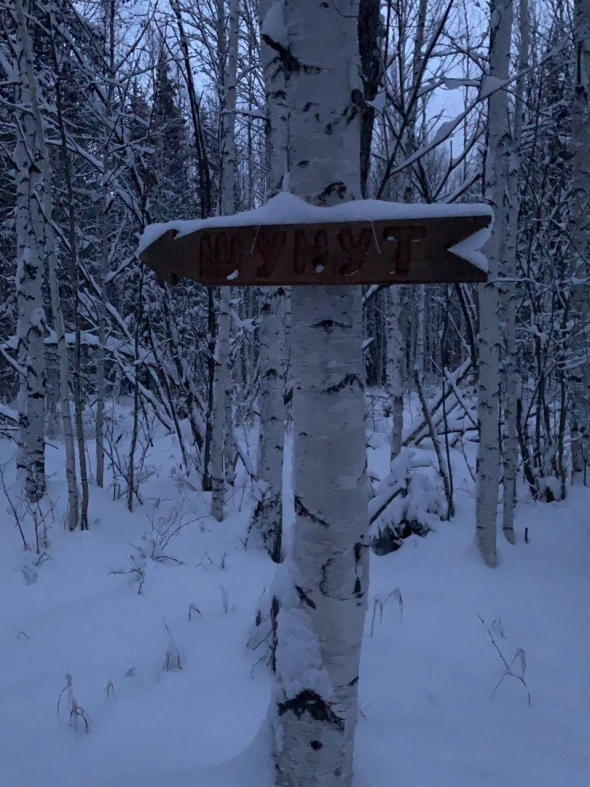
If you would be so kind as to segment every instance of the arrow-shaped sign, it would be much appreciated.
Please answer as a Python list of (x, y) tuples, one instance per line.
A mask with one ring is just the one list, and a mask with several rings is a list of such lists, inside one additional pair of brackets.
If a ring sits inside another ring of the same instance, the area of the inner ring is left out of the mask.
[(188, 234), (179, 235), (177, 230), (170, 228), (140, 253), (140, 259), (166, 281), (176, 283), (178, 277), (186, 277), (209, 286), (244, 286), (374, 284), (396, 284), (486, 282), (486, 271), (471, 260), (483, 241), (481, 231), (490, 226), (492, 216), (474, 211), (473, 215), (467, 214), (404, 219), (290, 224), (264, 224), (241, 226), (206, 226)]

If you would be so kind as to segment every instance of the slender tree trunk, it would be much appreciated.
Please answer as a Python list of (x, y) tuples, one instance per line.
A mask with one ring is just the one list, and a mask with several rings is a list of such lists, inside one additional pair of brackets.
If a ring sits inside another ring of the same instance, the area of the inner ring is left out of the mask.
[[(199, 183), (199, 194), (200, 214), (202, 219), (209, 217), (213, 212), (212, 182), (201, 120), (200, 106), (195, 89), (188, 42), (179, 4), (177, 0), (171, 0), (170, 4), (176, 19), (189, 101), (195, 146), (197, 168)], [(207, 326), (207, 409), (205, 421), (205, 431), (202, 449), (202, 491), (212, 491), (212, 481), (210, 473), (211, 463), (211, 449), (213, 433), (213, 405), (215, 369), (216, 323), (214, 291), (208, 287)]]
[[(519, 383), (519, 374), (517, 366), (516, 309), (517, 238), (520, 200), (519, 187), (520, 148), (523, 122), (524, 75), (517, 80), (515, 94), (515, 108), (508, 182), (509, 203), (509, 221), (507, 229), (507, 249), (505, 269), (505, 276), (509, 281), (501, 281), (501, 297), (505, 340), (505, 357), (503, 366), (505, 379), (504, 410), (503, 460), (504, 467), (502, 523), (506, 540), (511, 544), (515, 544), (514, 527), (514, 512), (519, 451), (516, 413)], [(519, 9), (519, 23), (520, 33), (518, 71), (523, 73), (528, 65), (529, 35), (529, 9), (528, 0), (520, 0)]]
[(109, 222), (110, 200), (109, 175), (111, 124), (113, 120), (111, 114), (113, 99), (113, 87), (115, 75), (115, 20), (116, 0), (109, 0), (105, 6), (105, 28), (107, 32), (108, 50), (104, 52), (108, 63), (107, 75), (108, 79), (105, 106), (107, 117), (102, 158), (102, 196), (100, 210), (100, 296), (98, 320), (97, 375), (96, 436), (96, 482), (99, 487), (104, 487), (104, 467), (105, 463), (104, 440), (104, 414), (106, 393), (105, 374), (106, 356), (105, 352), (107, 317), (107, 279), (109, 271)]
[(212, 490), (211, 512), (215, 519), (220, 522), (224, 519), (225, 488), (224, 471), (224, 445), (226, 425), (226, 380), (228, 373), (229, 347), (229, 335), (231, 315), (230, 296), (230, 287), (223, 287), (221, 291), (219, 306), (215, 356), (215, 371), (213, 395), (211, 454), (209, 474), (211, 478)]
[(590, 0), (575, 0), (574, 9), (575, 84), (572, 111), (572, 133), (574, 149), (572, 194), (570, 203), (572, 250), (572, 272), (575, 283), (572, 290), (571, 311), (579, 338), (574, 345), (577, 357), (576, 382), (573, 389), (572, 468), (574, 476), (583, 469), (581, 429), (590, 430), (590, 355), (588, 348), (589, 314), (588, 300), (589, 296), (590, 256)]
[(74, 408), (81, 490), (80, 512), (79, 521), (81, 530), (88, 530), (88, 514), (89, 494), (87, 464), (83, 423), (83, 410), (81, 332), (79, 305), (79, 291), (75, 203), (70, 157), (67, 141), (67, 132), (63, 116), (63, 108), (61, 84), (62, 76), (57, 50), (53, 41), (52, 46), (53, 63), (56, 75), (55, 86), (56, 101), (55, 105), (60, 138), (60, 149), (62, 165), (65, 178), (68, 212), (68, 223), (67, 236), (69, 247), (70, 278), (73, 296), (74, 342), (74, 369), (73, 374)]
[(34, 116), (34, 103), (35, 77), (32, 68), (30, 40), (22, 0), (16, 0), (15, 7), (21, 49), (18, 53), (19, 95), (17, 114), (17, 139), (14, 155), (16, 186), (17, 273), (16, 278), (18, 313), (17, 337), (18, 343), (17, 351), (21, 377), (18, 398), (19, 424), (19, 450), (17, 456), (17, 472), (23, 480), (28, 498), (35, 503), (42, 498), (46, 491), (44, 426), (46, 373), (44, 348), (45, 330), (45, 315), (42, 296), (44, 245), (43, 192), (51, 186), (43, 181), (43, 171), (37, 164), (43, 145)]
[(133, 512), (133, 499), (135, 492), (136, 481), (135, 480), (135, 454), (138, 440), (139, 428), (139, 411), (140, 407), (139, 384), (139, 370), (140, 366), (139, 357), (141, 329), (142, 329), (144, 297), (143, 290), (144, 272), (144, 268), (142, 267), (138, 284), (138, 300), (137, 307), (138, 311), (136, 320), (134, 336), (134, 370), (133, 387), (134, 395), (133, 424), (129, 451), (128, 474), (127, 481), (128, 485), (127, 494), (127, 506), (129, 511)]
[[(97, 386), (96, 417), (95, 433), (96, 437), (96, 482), (99, 487), (104, 487), (104, 469), (105, 463), (104, 440), (104, 418), (106, 391), (105, 376), (105, 366), (106, 356), (105, 352), (107, 316), (107, 278), (109, 266), (108, 189), (105, 182), (103, 183), (100, 221), (101, 225), (100, 232), (101, 238), (100, 242), (101, 262), (100, 272), (101, 290), (99, 305), (98, 325), (97, 370)], [(103, 155), (103, 179), (106, 178), (108, 156), (106, 148)]]
[(400, 317), (402, 310), (402, 289), (398, 286), (392, 286), (386, 291), (387, 305), (387, 338), (386, 381), (389, 406), (392, 416), (392, 427), (390, 449), (390, 459), (392, 460), (399, 455), (402, 447), (403, 423), (403, 395), (402, 368), (404, 361), (404, 353), (403, 338), (400, 323)]
[[(478, 479), (476, 506), (476, 539), (479, 550), (486, 564), (492, 568), (496, 565), (497, 507), (500, 476), (499, 427), (499, 321), (498, 274), (506, 256), (506, 232), (509, 219), (509, 205), (505, 195), (511, 149), (508, 116), (507, 94), (505, 90), (498, 90), (489, 97), (488, 112), (488, 142), (485, 177), (486, 183), (486, 199), (493, 206), (495, 214), (493, 232), (485, 247), (489, 268), (489, 280), (480, 290), (479, 376), (478, 405), (479, 424)], [(511, 0), (492, 0), (490, 7), (491, 14), (489, 78), (502, 80), (508, 77), (513, 8)], [(482, 90), (486, 89), (487, 79), (483, 79)]]
[(380, 13), (380, 0), (359, 0), (358, 25), (358, 33), (364, 101), (361, 111), (360, 146), (360, 170), (361, 194), (363, 198), (367, 197), (368, 181), (370, 170), (373, 133), (376, 111), (372, 103), (376, 98), (382, 76), (381, 55), (380, 51), (382, 31), (382, 25)]
[(215, 302), (215, 290), (208, 286), (207, 299), (207, 348), (208, 352), (207, 359), (207, 408), (203, 454), (203, 472), (202, 485), (203, 491), (212, 491), (213, 487), (212, 474), (212, 463), (213, 419), (215, 384), (217, 329)]
[[(419, 82), (422, 78), (423, 63), (424, 57), (423, 53), (425, 38), (426, 19), (428, 10), (428, 0), (419, 0), (416, 21), (416, 28), (413, 45), (412, 68), (412, 96), (418, 89)], [(405, 152), (407, 158), (416, 151), (416, 128), (420, 101), (417, 97), (409, 111), (406, 131)], [(410, 202), (415, 201), (412, 179), (412, 171), (410, 167), (402, 177), (405, 184), (404, 192), (404, 202)]]
[(235, 485), (234, 456), (234, 438), (233, 434), (234, 412), (233, 407), (234, 395), (234, 382), (233, 368), (230, 357), (231, 353), (231, 339), (232, 327), (231, 312), (232, 288), (224, 288), (227, 293), (230, 313), (227, 329), (228, 330), (227, 343), (227, 358), (225, 376), (225, 388), (224, 392), (225, 414), (225, 423), (223, 439), (223, 467), (225, 487), (230, 490)]
[[(275, 757), (279, 787), (351, 787), (353, 774), (353, 748), (357, 711), (358, 676), (368, 577), (368, 512), (364, 415), (364, 367), (362, 349), (362, 297), (360, 287), (297, 286), (292, 292), (292, 312), (294, 447), (294, 493), (296, 518), (293, 537), (293, 595), (300, 603), (291, 606), (284, 600), (278, 615), (275, 691)], [(288, 73), (292, 123), (290, 138), (293, 164), (289, 179), (291, 191), (316, 205), (331, 205), (360, 196), (359, 126), (362, 97), (357, 27), (358, 2), (349, 0), (337, 5), (319, 0), (286, 0), (284, 7), (288, 46), (279, 50)]]
[(414, 363), (414, 375), (417, 371), (421, 378), (427, 375), (425, 350), (426, 328), (425, 312), (426, 306), (426, 297), (425, 285), (420, 285), (412, 290), (416, 297), (415, 304), (416, 308), (415, 317), (416, 341)]
[[(236, 85), (239, 21), (239, 0), (230, 0), (227, 22), (227, 41), (225, 32), (226, 20), (224, 0), (218, 0), (218, 27), (219, 71), (222, 78), (222, 118), (220, 208), (222, 216), (235, 213), (235, 171), (236, 161), (235, 128)], [(215, 359), (215, 374), (213, 400), (210, 472), (212, 484), (212, 515), (219, 521), (223, 521), (225, 496), (224, 458), (227, 432), (232, 428), (231, 422), (227, 422), (228, 411), (231, 406), (231, 384), (229, 378), (231, 311), (231, 291), (229, 287), (221, 288)], [(227, 401), (228, 391), (230, 398), (229, 408)]]
[(257, 499), (252, 520), (252, 527), (261, 537), (263, 546), (274, 561), (279, 562), (281, 558), (282, 528), (282, 483), (284, 440), (284, 385), (283, 374), (284, 328), (282, 319), (284, 312), (285, 290), (280, 288), (264, 288), (263, 299), (260, 310), (259, 340), (260, 344), (260, 391), (259, 396), (260, 426), (257, 475), (258, 479)]
[[(252, 517), (252, 529), (258, 533), (267, 552), (276, 563), (281, 559), (283, 506), (282, 501), (282, 485), (284, 442), (284, 421), (285, 417), (283, 372), (285, 345), (285, 331), (284, 327), (286, 290), (282, 287), (261, 289), (262, 299), (259, 319), (260, 365), (260, 384), (259, 403), (260, 419), (257, 474), (258, 478), (257, 500)], [(288, 171), (288, 141), (289, 113), (286, 82), (280, 56), (267, 42), (268, 36), (265, 32), (265, 20), (274, 3), (263, 0), (259, 7), (262, 35), (261, 53), (265, 85), (267, 120), (267, 197), (273, 197), (282, 187), (283, 178)]]
[[(50, 158), (46, 144), (39, 100), (36, 87), (32, 54), (28, 49), (28, 43), (25, 38), (25, 47), (27, 51), (27, 69), (31, 86), (32, 105), (40, 148), (40, 165), (43, 176), (44, 187), (43, 191), (44, 241), (52, 313), (56, 337), (60, 407), (66, 459), (65, 473), (68, 492), (68, 505), (66, 520), (70, 531), (75, 530), (78, 524), (79, 506), (73, 424), (71, 414), (69, 382), (69, 357), (58, 277), (58, 268), (56, 254), (55, 234), (53, 224), (52, 174)], [(50, 26), (53, 34), (55, 27), (53, 15), (50, 15)]]

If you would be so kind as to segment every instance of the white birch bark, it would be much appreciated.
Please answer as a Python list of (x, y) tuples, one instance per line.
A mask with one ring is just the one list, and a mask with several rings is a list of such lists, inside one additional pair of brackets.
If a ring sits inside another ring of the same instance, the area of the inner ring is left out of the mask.
[[(361, 290), (356, 286), (298, 286), (291, 289), (292, 312), (295, 523), (293, 537), (293, 581), (300, 608), (284, 604), (278, 616), (275, 691), (275, 753), (278, 787), (351, 787), (353, 775), (353, 746), (357, 712), (358, 669), (366, 604), (368, 557), (368, 511), (364, 417), (364, 368), (362, 350)], [(360, 196), (360, 168), (359, 109), (362, 95), (357, 32), (357, 1), (346, 0), (338, 5), (317, 0), (286, 0), (284, 12), (289, 46), (280, 53), (288, 71), (291, 112), (290, 146), (293, 164), (290, 171), (290, 191), (316, 205), (331, 205)]]
[[(82, 358), (80, 314), (79, 306), (77, 240), (74, 191), (70, 153), (68, 146), (68, 138), (63, 108), (63, 71), (54, 34), (51, 43), (51, 53), (55, 79), (55, 105), (57, 124), (59, 131), (61, 161), (65, 181), (66, 191), (68, 253), (69, 258), (71, 283), (74, 291), (74, 361), (73, 380), (74, 408), (81, 490), (79, 517), (80, 529), (88, 530), (88, 514), (89, 492), (83, 421), (82, 375), (81, 362)], [(55, 30), (53, 16), (51, 16), (52, 24)]]
[(260, 354), (259, 360), (260, 386), (259, 400), (260, 420), (257, 477), (258, 481), (257, 498), (252, 520), (252, 527), (260, 537), (264, 548), (275, 562), (279, 562), (281, 558), (282, 526), (282, 483), (284, 440), (284, 382), (283, 378), (284, 346), (284, 315), (285, 289), (279, 288), (264, 288), (260, 311), (259, 330)]
[[(284, 443), (284, 421), (285, 417), (283, 369), (285, 346), (285, 330), (284, 326), (286, 290), (282, 287), (263, 288), (259, 319), (259, 352), (260, 386), (259, 401), (260, 421), (257, 474), (258, 478), (257, 498), (251, 524), (271, 558), (277, 563), (281, 558), (282, 526), (282, 482)], [(261, 52), (265, 86), (267, 121), (267, 197), (272, 197), (281, 189), (283, 180), (288, 170), (288, 108), (285, 79), (280, 56), (274, 47), (278, 44), (270, 34), (278, 35), (267, 22), (274, 15), (284, 29), (284, 23), (282, 2), (276, 4), (271, 0), (262, 0), (259, 5), (261, 28)]]
[(583, 465), (580, 427), (590, 430), (590, 355), (588, 351), (589, 331), (589, 315), (588, 299), (589, 295), (590, 257), (590, 0), (574, 0), (574, 32), (575, 66), (574, 99), (572, 109), (572, 134), (574, 150), (572, 173), (572, 196), (570, 201), (572, 252), (572, 271), (574, 279), (571, 301), (571, 312), (576, 321), (579, 338), (575, 344), (578, 366), (575, 373), (578, 380), (573, 390), (572, 468), (574, 474), (582, 470)]
[(414, 364), (414, 373), (418, 373), (422, 379), (426, 371), (425, 354), (425, 334), (426, 330), (425, 317), (425, 310), (426, 298), (425, 285), (420, 285), (414, 290), (416, 297), (415, 301), (416, 311), (416, 342)]
[[(107, 283), (109, 250), (108, 237), (108, 190), (105, 182), (102, 189), (102, 197), (100, 211), (100, 271), (101, 291), (99, 303), (98, 326), (97, 368), (96, 431), (96, 482), (99, 487), (104, 487), (104, 471), (105, 463), (104, 440), (104, 420), (106, 389), (105, 380), (105, 353), (107, 314)], [(108, 153), (105, 145), (103, 153), (103, 181), (106, 180), (108, 165)]]
[(232, 370), (230, 364), (232, 323), (231, 316), (231, 298), (232, 288), (224, 288), (227, 292), (230, 315), (227, 326), (227, 345), (224, 400), (225, 406), (225, 420), (223, 440), (223, 449), (224, 457), (223, 461), (224, 475), (224, 481), (226, 488), (230, 488), (234, 486), (235, 482), (235, 475), (233, 458), (234, 454), (233, 424), (234, 420), (233, 405), (234, 380)]
[(43, 185), (44, 241), (50, 296), (57, 350), (60, 407), (66, 460), (65, 474), (68, 491), (68, 506), (66, 517), (68, 528), (72, 531), (77, 527), (79, 514), (73, 422), (71, 415), (69, 384), (69, 359), (61, 297), (59, 288), (55, 238), (53, 223), (52, 175), (50, 156), (46, 144), (45, 136), (34, 72), (33, 58), (28, 37), (23, 36), (28, 79), (31, 89), (32, 108), (39, 142), (40, 157), (39, 162), (43, 177)]
[(107, 317), (107, 278), (109, 270), (109, 212), (110, 208), (109, 183), (109, 175), (111, 128), (113, 121), (113, 100), (115, 73), (115, 22), (116, 0), (108, 0), (104, 6), (104, 17), (105, 41), (108, 45), (104, 54), (105, 60), (108, 64), (105, 109), (106, 114), (102, 155), (102, 189), (99, 219), (100, 231), (100, 294), (98, 318), (98, 342), (96, 362), (97, 366), (96, 415), (96, 483), (101, 489), (104, 484), (105, 453), (104, 448), (104, 418), (106, 391), (105, 374), (106, 356), (105, 352)]
[[(517, 405), (519, 378), (517, 365), (516, 316), (516, 303), (517, 241), (518, 219), (520, 200), (518, 181), (523, 118), (524, 75), (516, 81), (515, 96), (515, 108), (512, 137), (512, 145), (508, 180), (509, 212), (506, 261), (504, 273), (507, 281), (500, 281), (504, 332), (505, 354), (503, 367), (505, 380), (504, 410), (503, 459), (504, 472), (502, 520), (503, 532), (508, 542), (514, 545), (514, 513), (518, 464)], [(520, 34), (518, 64), (518, 72), (527, 70), (530, 41), (529, 28), (529, 0), (519, 0), (519, 28)]]
[[(495, 567), (497, 560), (496, 544), (498, 491), (500, 479), (499, 423), (499, 364), (500, 322), (498, 288), (498, 276), (506, 255), (506, 234), (509, 218), (509, 206), (506, 193), (507, 179), (511, 149), (508, 121), (507, 91), (497, 90), (489, 97), (488, 112), (488, 141), (485, 180), (487, 200), (494, 209), (494, 228), (485, 250), (489, 267), (489, 281), (480, 288), (479, 297), (480, 309), (478, 411), (480, 428), (477, 466), (478, 480), (476, 503), (476, 540), (480, 553), (488, 566)], [(491, 5), (489, 78), (502, 80), (508, 78), (513, 9), (511, 0), (492, 0)], [(483, 79), (482, 90), (486, 89), (487, 79)]]
[(224, 519), (225, 490), (224, 465), (226, 418), (226, 383), (228, 375), (228, 364), (229, 356), (231, 308), (230, 303), (230, 287), (223, 287), (221, 291), (219, 307), (215, 354), (215, 372), (212, 419), (212, 436), (210, 466), (210, 472), (212, 487), (212, 493), (211, 512), (215, 519), (220, 522)]
[(39, 135), (33, 111), (33, 98), (31, 90), (30, 55), (29, 35), (21, 0), (16, 0), (15, 9), (20, 41), (17, 69), (19, 99), (16, 112), (17, 140), (13, 156), (16, 176), (16, 209), (17, 265), (16, 283), (18, 308), (17, 351), (21, 377), (18, 398), (19, 426), (19, 450), (17, 456), (17, 471), (24, 482), (26, 493), (31, 501), (38, 501), (43, 497), (46, 488), (44, 448), (45, 383), (46, 375), (44, 347), (45, 329), (45, 316), (42, 297), (44, 230), (43, 202), (44, 190), (43, 173), (36, 160), (41, 156)]
[(284, 13), (282, 0), (259, 0), (259, 10), (261, 29), (261, 57), (263, 72), (266, 104), (267, 126), (266, 146), (267, 150), (267, 196), (272, 197), (282, 190), (283, 180), (289, 169), (289, 108), (285, 70), (281, 57), (281, 48), (286, 46), (286, 30), (284, 26)]
[(226, 303), (229, 310), (229, 315), (223, 314), (227, 324), (226, 329), (227, 348), (225, 352), (225, 370), (224, 377), (225, 385), (223, 398), (225, 410), (223, 440), (223, 479), (225, 487), (225, 495), (235, 485), (234, 455), (234, 437), (233, 433), (234, 413), (233, 407), (234, 399), (234, 378), (233, 369), (230, 363), (232, 330), (232, 299), (233, 288), (225, 287), (221, 297)]
[[(224, 0), (218, 0), (217, 9), (219, 60), (219, 69), (222, 80), (221, 98), (222, 124), (221, 157), (220, 211), (223, 216), (235, 212), (235, 169), (236, 161), (235, 128), (236, 85), (239, 21), (239, 0), (230, 0), (227, 23), (228, 32), (226, 37), (226, 14)], [(226, 453), (226, 437), (232, 426), (230, 417), (228, 424), (228, 412), (231, 407), (231, 384), (229, 378), (231, 314), (231, 289), (224, 286), (221, 290), (215, 356), (215, 371), (213, 401), (210, 470), (212, 486), (212, 515), (219, 521), (223, 521), (225, 496), (224, 459)], [(228, 387), (230, 402), (228, 406)]]
[(399, 454), (402, 446), (403, 422), (403, 385), (402, 368), (404, 360), (404, 345), (400, 322), (400, 318), (402, 310), (402, 292), (400, 286), (393, 286), (388, 288), (386, 297), (388, 306), (386, 376), (387, 392), (392, 419), (392, 427), (390, 447), (390, 458), (392, 462)]

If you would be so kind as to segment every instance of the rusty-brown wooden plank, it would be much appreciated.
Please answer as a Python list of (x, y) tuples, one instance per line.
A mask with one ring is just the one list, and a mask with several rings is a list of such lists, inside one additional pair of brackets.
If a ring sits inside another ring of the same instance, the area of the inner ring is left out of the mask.
[(176, 238), (176, 230), (169, 230), (140, 254), (140, 259), (166, 281), (175, 283), (179, 277), (186, 277), (210, 286), (264, 286), (308, 284), (401, 284), (475, 282), (486, 282), (486, 273), (478, 267), (449, 251), (451, 247), (489, 225), (491, 218), (486, 215), (465, 215), (447, 218), (425, 218), (366, 222), (250, 226), (207, 228)]

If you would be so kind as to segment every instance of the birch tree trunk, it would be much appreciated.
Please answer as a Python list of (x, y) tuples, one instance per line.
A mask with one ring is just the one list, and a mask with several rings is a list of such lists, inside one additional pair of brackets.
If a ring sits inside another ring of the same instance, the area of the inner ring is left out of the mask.
[[(523, 119), (524, 75), (517, 80), (515, 92), (515, 108), (508, 182), (509, 212), (505, 274), (507, 281), (502, 281), (500, 294), (503, 317), (505, 352), (504, 369), (505, 384), (504, 405), (503, 466), (504, 464), (502, 522), (505, 538), (510, 544), (515, 544), (514, 527), (514, 509), (516, 498), (516, 485), (518, 465), (517, 402), (518, 397), (519, 377), (517, 361), (516, 308), (517, 239), (520, 199), (518, 182)], [(529, 0), (519, 0), (519, 26), (520, 34), (518, 64), (518, 72), (524, 72), (528, 66), (528, 53), (530, 44), (529, 27)]]
[(571, 302), (572, 315), (576, 321), (577, 339), (575, 346), (577, 357), (576, 381), (573, 392), (572, 467), (574, 475), (583, 469), (581, 427), (590, 430), (590, 358), (588, 350), (589, 332), (588, 286), (590, 251), (590, 0), (575, 0), (574, 7), (575, 82), (572, 112), (572, 133), (574, 149), (572, 195), (570, 203), (572, 250), (572, 271), (574, 279)]
[[(35, 122), (40, 155), (39, 162), (43, 179), (43, 199), (44, 243), (54, 328), (56, 336), (60, 406), (66, 461), (65, 473), (68, 492), (68, 507), (66, 517), (68, 528), (72, 531), (77, 527), (79, 511), (78, 506), (79, 501), (78, 494), (73, 424), (71, 414), (69, 387), (69, 359), (61, 297), (59, 288), (55, 238), (53, 222), (52, 172), (49, 152), (47, 149), (34, 70), (33, 58), (28, 37), (24, 29), (22, 38), (25, 51), (28, 81), (31, 88), (32, 109)], [(52, 14), (50, 18), (53, 33), (55, 26)]]
[(367, 189), (369, 174), (371, 166), (371, 152), (376, 110), (372, 103), (376, 98), (382, 78), (383, 67), (381, 53), (382, 30), (383, 26), (380, 13), (380, 0), (359, 0), (358, 23), (359, 53), (361, 61), (361, 76), (363, 84), (363, 96), (364, 100), (361, 112), (360, 141), (360, 170), (361, 194), (363, 198), (367, 197)]
[[(368, 511), (364, 417), (364, 368), (362, 352), (361, 289), (353, 286), (299, 286), (292, 289), (294, 464), (295, 520), (292, 557), (294, 605), (285, 599), (277, 617), (275, 700), (275, 760), (279, 787), (351, 787), (353, 775), (353, 746), (357, 712), (358, 676), (368, 577)], [(292, 160), (289, 190), (313, 204), (327, 207), (360, 196), (359, 124), (362, 95), (357, 30), (358, 0), (346, 0), (337, 5), (319, 0), (286, 0), (284, 7), (288, 46), (275, 42), (288, 76), (291, 111), (290, 145)]]
[[(489, 267), (489, 281), (480, 288), (479, 378), (478, 391), (479, 439), (477, 467), (478, 481), (476, 504), (476, 540), (480, 553), (488, 566), (495, 567), (497, 561), (496, 544), (498, 490), (500, 477), (499, 424), (499, 364), (500, 322), (498, 290), (498, 278), (500, 267), (506, 256), (506, 236), (509, 219), (509, 205), (505, 194), (511, 149), (506, 90), (496, 90), (488, 99), (488, 140), (485, 179), (485, 192), (487, 200), (494, 210), (494, 228), (485, 249)], [(513, 8), (511, 0), (492, 0), (491, 5), (489, 79), (503, 80), (508, 78)], [(488, 78), (483, 78), (482, 91), (488, 88)]]
[(258, 482), (257, 499), (252, 518), (252, 527), (261, 538), (263, 546), (273, 561), (279, 562), (281, 558), (282, 532), (282, 485), (284, 442), (284, 382), (283, 378), (284, 344), (285, 288), (264, 288), (260, 310), (259, 329), (260, 354), (259, 358), (260, 380), (259, 402), (260, 418), (257, 477)]
[(387, 331), (386, 341), (387, 345), (386, 373), (387, 393), (392, 419), (392, 427), (390, 449), (390, 458), (392, 462), (399, 454), (402, 447), (403, 423), (403, 397), (402, 368), (404, 360), (404, 348), (400, 320), (402, 308), (402, 292), (400, 286), (393, 286), (388, 288), (386, 295), (388, 308)]
[(88, 530), (89, 488), (83, 422), (82, 358), (81, 337), (81, 324), (79, 304), (79, 286), (76, 223), (76, 207), (68, 138), (63, 112), (62, 85), (63, 76), (62, 67), (54, 38), (51, 44), (51, 49), (55, 78), (55, 107), (60, 140), (60, 152), (66, 188), (67, 206), (67, 231), (70, 281), (73, 297), (74, 345), (74, 364), (73, 377), (74, 411), (80, 476), (81, 494), (79, 513), (80, 530)]
[(220, 522), (224, 520), (225, 488), (224, 469), (225, 435), (227, 426), (226, 419), (226, 384), (228, 373), (231, 310), (230, 301), (230, 287), (223, 287), (221, 291), (215, 353), (215, 370), (212, 421), (212, 432), (210, 470), (212, 493), (211, 512), (215, 519)]
[(414, 363), (414, 374), (418, 373), (421, 378), (426, 374), (425, 349), (426, 328), (425, 319), (426, 298), (425, 285), (420, 285), (414, 289), (416, 313), (415, 318), (416, 341)]
[(223, 452), (224, 483), (227, 489), (233, 488), (235, 481), (235, 475), (233, 459), (234, 453), (233, 425), (234, 419), (233, 406), (234, 378), (230, 364), (231, 348), (231, 333), (232, 327), (231, 312), (232, 288), (223, 288), (227, 291), (229, 311), (230, 311), (227, 327), (227, 356), (225, 376), (225, 388), (224, 392), (225, 414), (225, 418)]
[[(228, 33), (226, 38), (226, 17), (224, 0), (218, 0), (217, 12), (219, 59), (219, 70), (222, 80), (221, 101), (222, 117), (220, 211), (224, 216), (235, 212), (235, 171), (236, 161), (235, 128), (236, 85), (239, 21), (239, 0), (230, 0), (228, 19)], [(210, 472), (212, 487), (212, 515), (220, 522), (224, 517), (225, 489), (224, 466), (225, 442), (227, 430), (231, 430), (232, 424), (227, 422), (228, 409), (227, 405), (230, 349), (231, 307), (231, 289), (224, 286), (221, 290), (215, 354), (215, 373), (213, 398)], [(229, 392), (231, 404), (231, 386)]]
[(45, 315), (42, 298), (44, 222), (43, 209), (44, 189), (49, 186), (43, 182), (43, 173), (36, 160), (41, 157), (39, 134), (35, 121), (29, 69), (30, 47), (29, 33), (21, 0), (16, 0), (15, 9), (20, 41), (17, 68), (19, 98), (16, 111), (17, 119), (17, 139), (13, 157), (16, 176), (16, 209), (17, 265), (16, 281), (18, 312), (17, 338), (18, 344), (17, 351), (21, 377), (18, 398), (19, 426), (19, 450), (17, 454), (17, 473), (23, 479), (27, 496), (33, 502), (40, 500), (46, 491), (44, 447), (45, 382), (46, 376), (44, 347), (45, 329)]
[[(260, 366), (260, 388), (259, 399), (260, 421), (257, 474), (258, 478), (257, 500), (252, 518), (252, 528), (259, 536), (266, 551), (275, 562), (279, 562), (281, 558), (283, 508), (282, 503), (282, 486), (285, 414), (283, 369), (285, 346), (285, 330), (284, 326), (286, 289), (282, 287), (263, 287), (259, 321)], [(261, 28), (261, 50), (266, 100), (267, 124), (267, 197), (272, 197), (281, 190), (283, 179), (288, 171), (288, 117), (287, 86), (280, 56), (267, 41), (274, 41), (266, 31), (274, 13), (282, 21), (282, 3), (278, 6), (268, 0), (262, 0), (259, 5)]]
[(115, 20), (116, 0), (108, 0), (104, 7), (104, 28), (107, 32), (105, 36), (105, 60), (108, 64), (105, 103), (106, 118), (102, 156), (102, 189), (99, 220), (100, 228), (100, 295), (98, 321), (97, 374), (96, 433), (96, 482), (99, 487), (104, 487), (104, 467), (105, 463), (104, 440), (104, 414), (106, 393), (105, 374), (106, 357), (105, 353), (107, 314), (107, 278), (109, 270), (109, 212), (110, 208), (109, 183), (110, 142), (113, 122), (113, 88), (115, 77)]

